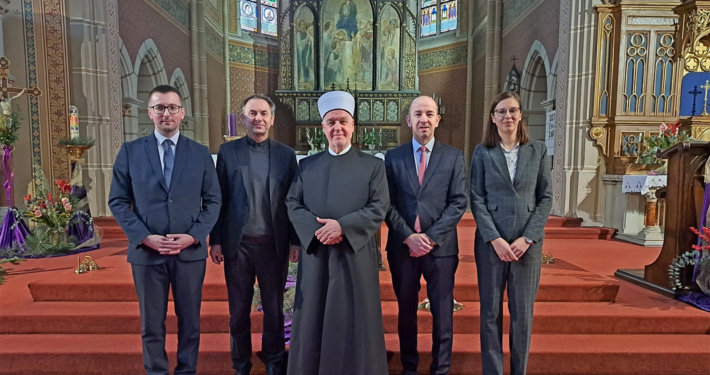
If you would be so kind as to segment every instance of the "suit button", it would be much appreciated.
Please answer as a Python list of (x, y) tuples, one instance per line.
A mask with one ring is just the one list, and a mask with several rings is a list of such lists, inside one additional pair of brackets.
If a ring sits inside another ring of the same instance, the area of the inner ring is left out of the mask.
[(171, 199), (167, 201), (170, 203), (171, 203), (174, 201)]

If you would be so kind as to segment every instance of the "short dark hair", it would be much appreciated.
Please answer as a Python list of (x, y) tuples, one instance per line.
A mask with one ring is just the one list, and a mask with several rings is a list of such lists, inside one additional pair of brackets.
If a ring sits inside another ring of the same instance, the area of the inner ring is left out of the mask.
[(172, 92), (177, 94), (181, 102), (181, 104), (183, 99), (181, 93), (174, 87), (170, 85), (160, 85), (158, 86), (157, 86), (151, 90), (148, 96), (148, 100), (150, 100), (150, 98), (153, 94), (157, 92), (157, 93), (166, 94)]
[(269, 105), (271, 112), (271, 116), (275, 116), (276, 109), (276, 105), (275, 104), (268, 96), (261, 94), (254, 94), (250, 96), (243, 100), (242, 105), (242, 114), (244, 114), (246, 106), (249, 101), (253, 99), (260, 99), (266, 101)]
[[(500, 102), (507, 99), (512, 99), (516, 100), (521, 108), (521, 115), (522, 113), (522, 106), (520, 96), (514, 92), (503, 92), (494, 98), (491, 104), (487, 124), (483, 130), (482, 144), (489, 148), (495, 147), (501, 142), (501, 138), (499, 134), (496, 126), (492, 119), (495, 109)], [(518, 124), (517, 137), (517, 141), (521, 144), (525, 144), (529, 142), (529, 135), (527, 129), (527, 119), (523, 116)]]

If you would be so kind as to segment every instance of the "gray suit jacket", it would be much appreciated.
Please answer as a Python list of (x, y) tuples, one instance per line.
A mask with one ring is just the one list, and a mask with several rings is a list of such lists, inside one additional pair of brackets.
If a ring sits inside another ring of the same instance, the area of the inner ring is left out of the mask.
[(528, 144), (520, 145), (515, 178), (511, 183), (504, 154), (501, 147), (488, 148), (483, 145), (477, 145), (472, 158), (470, 193), (471, 208), (477, 225), (476, 236), (487, 243), (499, 237), (510, 243), (523, 236), (539, 243), (544, 237), (544, 228), (550, 212), (552, 202), (551, 179), (551, 167), (545, 143), (532, 139)]

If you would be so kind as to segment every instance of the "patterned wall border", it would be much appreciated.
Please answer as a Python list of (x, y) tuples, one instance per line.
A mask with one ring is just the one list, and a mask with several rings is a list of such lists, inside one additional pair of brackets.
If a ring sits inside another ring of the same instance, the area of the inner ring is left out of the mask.
[(112, 155), (111, 160), (113, 160), (119, 151), (124, 139), (123, 133), (122, 112), (122, 103), (120, 81), (120, 72), (118, 63), (120, 58), (118, 43), (119, 39), (118, 20), (118, 0), (107, 0), (107, 28), (109, 63), (110, 97), (111, 119), (111, 139)]
[(48, 107), (49, 122), (48, 127), (51, 139), (52, 168), (53, 172), (51, 178), (69, 178), (69, 158), (65, 150), (59, 146), (59, 140), (68, 136), (68, 119), (67, 115), (69, 99), (68, 84), (68, 69), (66, 35), (64, 0), (42, 0), (42, 8), (44, 31), (44, 44), (46, 55), (53, 57), (46, 60)]
[(419, 59), (418, 65), (419, 73), (428, 73), (429, 70), (449, 67), (460, 64), (466, 64), (467, 56), (467, 48), (466, 44), (461, 45), (461, 43), (444, 47), (420, 52), (418, 57)]
[(566, 178), (564, 167), (566, 148), (565, 150), (566, 129), (568, 105), (567, 101), (569, 78), (569, 65), (570, 53), (569, 49), (570, 43), (571, 14), (572, 0), (561, 0), (560, 4), (558, 62), (556, 105), (555, 144), (555, 152), (553, 158), (553, 168), (552, 172), (553, 184), (553, 195), (552, 214), (559, 215), (565, 215), (565, 206)]
[(169, 0), (148, 0), (158, 5), (183, 26), (188, 29), (190, 28), (190, 11), (189, 6), (181, 1)]
[[(37, 74), (36, 51), (34, 24), (34, 16), (32, 0), (24, 0), (23, 7), (24, 15), (25, 43), (27, 70), (28, 87), (37, 87)], [(41, 141), (40, 136), (41, 134), (39, 116), (39, 102), (38, 98), (34, 96), (29, 96), (30, 108), (30, 113), (29, 117), (30, 121), (33, 171), (33, 180), (38, 184), (38, 174), (39, 170), (33, 167), (37, 166), (41, 168), (42, 161), (41, 154)]]
[[(507, 29), (510, 25), (522, 15), (523, 15), (530, 6), (537, 1), (543, 1), (541, 0), (511, 0), (511, 1), (503, 3), (503, 30)], [(559, 0), (552, 0), (557, 1)]]
[(237, 41), (229, 40), (229, 55), (230, 67), (234, 64), (249, 65), (259, 68), (279, 71), (280, 65), (280, 55), (278, 49), (256, 44), (252, 45)]
[(216, 55), (215, 57), (222, 61), (224, 60), (224, 41), (223, 37), (213, 30), (212, 27), (206, 27), (206, 45), (209, 51)]
[(230, 1), (229, 10), (229, 15), (230, 19), (229, 24), (229, 33), (237, 34), (238, 32), (237, 10), (239, 9), (237, 0), (232, 0)]

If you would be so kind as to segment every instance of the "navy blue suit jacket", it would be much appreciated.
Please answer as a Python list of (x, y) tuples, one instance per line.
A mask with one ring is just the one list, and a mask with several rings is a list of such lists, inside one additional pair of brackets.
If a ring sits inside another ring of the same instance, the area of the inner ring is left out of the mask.
[(167, 256), (161, 255), (156, 251), (140, 244), (148, 235), (189, 234), (199, 242), (181, 251), (177, 258), (183, 261), (192, 261), (206, 259), (208, 255), (206, 239), (218, 217), (221, 204), (221, 196), (214, 163), (208, 148), (180, 134), (176, 147), (174, 168), (170, 189), (166, 186), (159, 155), (156, 137), (152, 134), (124, 144), (119, 152), (113, 167), (113, 177), (109, 198), (109, 206), (116, 220), (126, 234), (129, 240), (128, 261), (133, 264), (142, 265), (156, 265), (166, 261)]
[(456, 227), (466, 209), (467, 198), (463, 156), (462, 151), (435, 140), (422, 185), (420, 186), (415, 162), (413, 145), (411, 141), (387, 152), (385, 159), (385, 164), (390, 195), (390, 205), (385, 221), (389, 229), (386, 251), (405, 250), (409, 248), (402, 243), (414, 232), (414, 226), (417, 214), (419, 214), (421, 229), (436, 245), (430, 253), (434, 256), (446, 256), (458, 254), (458, 241)]
[[(219, 218), (210, 235), (210, 245), (221, 245), (224, 256), (230, 258), (235, 257), (242, 239), (245, 224), (249, 217), (248, 194), (244, 181), (249, 179), (249, 168), (250, 162), (247, 138), (243, 137), (239, 139), (222, 144), (219, 149), (217, 163), (217, 173), (224, 203), (220, 212)], [(292, 181), (298, 167), (294, 150), (287, 146), (269, 138), (270, 167), (269, 172), (269, 195), (271, 207), (271, 217), (278, 256), (286, 257), (289, 253), (289, 245), (300, 245), (298, 239), (289, 220), (285, 200)]]

